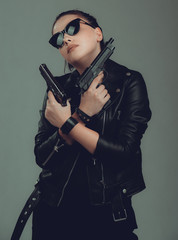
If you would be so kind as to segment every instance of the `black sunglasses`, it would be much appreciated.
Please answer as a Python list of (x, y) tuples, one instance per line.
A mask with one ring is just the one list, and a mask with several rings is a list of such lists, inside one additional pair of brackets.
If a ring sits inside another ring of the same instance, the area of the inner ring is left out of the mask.
[(96, 27), (92, 25), (87, 22), (86, 22), (82, 19), (78, 18), (76, 19), (75, 19), (68, 23), (64, 30), (60, 32), (55, 33), (50, 39), (49, 42), (52, 46), (58, 49), (62, 47), (64, 43), (63, 41), (64, 37), (64, 33), (66, 33), (71, 36), (72, 36), (78, 33), (80, 29), (80, 24), (81, 20), (84, 24), (88, 25), (93, 28), (97, 28)]

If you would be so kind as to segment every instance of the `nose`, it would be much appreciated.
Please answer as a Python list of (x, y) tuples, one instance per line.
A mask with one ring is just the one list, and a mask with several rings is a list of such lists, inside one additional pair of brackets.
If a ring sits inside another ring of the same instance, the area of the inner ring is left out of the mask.
[(64, 45), (68, 45), (68, 43), (72, 41), (72, 37), (69, 35), (65, 33), (64, 36), (63, 40), (64, 44)]

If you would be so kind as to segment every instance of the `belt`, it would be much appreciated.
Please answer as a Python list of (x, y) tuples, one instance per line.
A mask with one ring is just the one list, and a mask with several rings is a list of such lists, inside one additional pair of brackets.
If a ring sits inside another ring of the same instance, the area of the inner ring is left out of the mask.
[(39, 183), (37, 183), (34, 190), (31, 194), (27, 201), (26, 201), (25, 205), (22, 210), (20, 214), (18, 219), (11, 237), (11, 240), (19, 240), (25, 226), (27, 221), (34, 209), (37, 205), (40, 199), (41, 193), (39, 189)]
[(112, 212), (113, 218), (115, 222), (122, 221), (126, 220), (127, 218), (127, 212), (124, 206), (123, 199), (124, 197), (121, 190), (114, 198), (112, 201)]

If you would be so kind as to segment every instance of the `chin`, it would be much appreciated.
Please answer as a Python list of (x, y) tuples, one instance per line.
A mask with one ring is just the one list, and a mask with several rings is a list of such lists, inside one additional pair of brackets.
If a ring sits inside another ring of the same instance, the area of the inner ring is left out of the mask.
[(96, 54), (89, 52), (90, 53), (86, 52), (78, 52), (78, 55), (77, 53), (73, 54), (73, 57), (72, 54), (68, 62), (73, 66), (76, 67), (74, 66), (82, 65), (80, 66), (84, 65), (86, 67), (90, 66), (90, 65), (95, 58), (96, 56)]
[(76, 53), (73, 57), (72, 55), (68, 61), (71, 65), (75, 67), (75, 66), (82, 65), (84, 65), (82, 64), (86, 61), (83, 59), (87, 58), (81, 54), (76, 55)]

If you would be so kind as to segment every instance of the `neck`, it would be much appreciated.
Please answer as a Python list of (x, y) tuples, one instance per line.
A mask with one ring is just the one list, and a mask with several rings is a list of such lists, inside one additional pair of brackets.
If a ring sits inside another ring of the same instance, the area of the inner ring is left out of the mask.
[(89, 57), (87, 56), (83, 58), (78, 62), (78, 61), (75, 63), (73, 63), (73, 67), (78, 71), (80, 75), (84, 72), (86, 68), (88, 68), (97, 56), (101, 50), (101, 48), (99, 48), (92, 56), (91, 53)]

